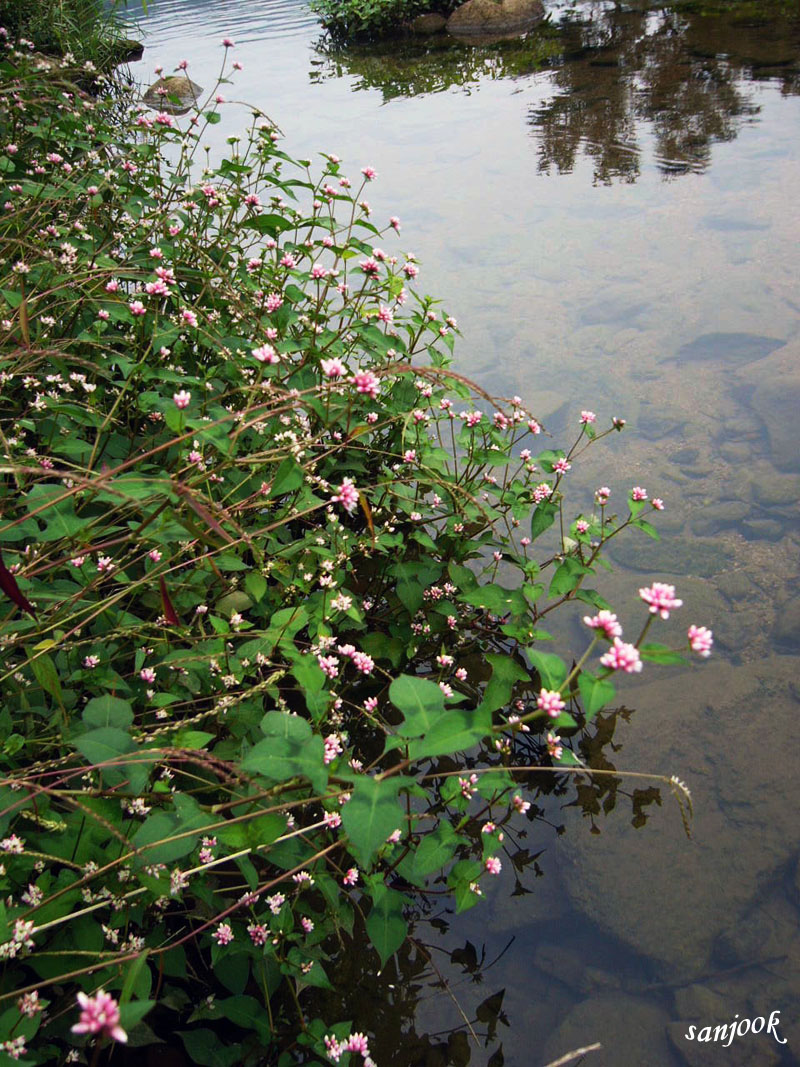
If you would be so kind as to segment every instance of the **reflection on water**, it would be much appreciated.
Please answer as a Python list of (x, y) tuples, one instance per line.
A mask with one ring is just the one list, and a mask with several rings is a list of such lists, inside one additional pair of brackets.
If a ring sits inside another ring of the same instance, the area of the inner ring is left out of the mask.
[(559, 27), (562, 44), (550, 99), (532, 109), (530, 119), (539, 143), (539, 171), (571, 172), (580, 152), (591, 159), (596, 182), (635, 181), (640, 172), (640, 123), (645, 122), (652, 134), (654, 159), (665, 177), (704, 170), (710, 162), (712, 144), (733, 139), (744, 122), (760, 112), (748, 81), (780, 74), (783, 92), (800, 92), (800, 44), (796, 18), (768, 21), (766, 42), (764, 19), (745, 18), (734, 24), (695, 11), (691, 5), (652, 11), (649, 5), (610, 8), (600, 5), (566, 15)]
[[(370, 195), (377, 223), (395, 213), (404, 221), (398, 247), (414, 250), (422, 265), (420, 289), (441, 297), (462, 328), (457, 367), (499, 393), (520, 395), (556, 435), (576, 425), (582, 407), (628, 418), (628, 429), (571, 471), (576, 508), (589, 505), (593, 487), (607, 483), (618, 500), (636, 483), (666, 499), (661, 541), (620, 540), (601, 592), (630, 620), (645, 576), (675, 583), (686, 607), (664, 627), (665, 640), (679, 639), (690, 621), (713, 626), (717, 653), (708, 664), (644, 671), (623, 693), (639, 711), (629, 723), (620, 715), (604, 751), (615, 767), (678, 775), (692, 786), (696, 819), (690, 844), (674, 804), (612, 778), (536, 798), (541, 817), (525, 827), (523, 872), (509, 860), (487, 906), (456, 917), (441, 909), (418, 918), (417, 940), (371, 987), (354, 973), (359, 1025), (382, 1027), (380, 1063), (436, 1064), (488, 1064), (502, 1041), (504, 1062), (515, 1067), (538, 1067), (572, 1048), (601, 1040), (607, 1051), (585, 1057), (588, 1067), (676, 1067), (704, 1063), (787, 1067), (800, 1050), (800, 898), (797, 733), (800, 614), (800, 296), (798, 13), (794, 0), (550, 4), (554, 22), (524, 40), (482, 48), (439, 41), (373, 51), (329, 52), (302, 0), (215, 4), (192, 0), (149, 0), (145, 60), (134, 70), (147, 83), (159, 61), (168, 70), (186, 56), (193, 79), (211, 88), (225, 33), (237, 39), (235, 96), (260, 106), (285, 129), (290, 154), (338, 153), (353, 172), (368, 162), (380, 173)], [(756, 1017), (780, 1008), (789, 1046), (757, 1039), (725, 1049), (686, 1044), (687, 1025)], [(460, 1010), (440, 982), (434, 962), (481, 1039), (467, 1059)], [(245, 123), (232, 104), (230, 117), (203, 137), (213, 148)], [(556, 634), (578, 649), (581, 610)], [(496, 1016), (497, 1041), (481, 1038)]]

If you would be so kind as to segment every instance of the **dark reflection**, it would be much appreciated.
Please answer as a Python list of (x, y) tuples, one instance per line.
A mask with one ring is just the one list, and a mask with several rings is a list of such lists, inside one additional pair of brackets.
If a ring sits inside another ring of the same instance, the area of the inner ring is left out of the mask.
[[(648, 804), (662, 805), (658, 787), (629, 789), (624, 779), (612, 774), (543, 773), (534, 769), (513, 772), (522, 794), (532, 803), (529, 811), (500, 824), (505, 836), (502, 857), (503, 870), (496, 896), (458, 918), (444, 877), (434, 878), (424, 890), (411, 885), (397, 873), (391, 886), (409, 896), (410, 937), (380, 971), (359, 909), (355, 908), (353, 931), (343, 932), (334, 965), (329, 967), (333, 991), (314, 991), (311, 1014), (352, 1020), (354, 1029), (374, 1034), (371, 1045), (376, 1062), (399, 1067), (460, 1067), (467, 1064), (499, 1067), (508, 1061), (502, 1047), (514, 1031), (517, 1048), (528, 1020), (505, 1004), (509, 958), (528, 952), (530, 918), (528, 904), (511, 900), (521, 894), (532, 900), (548, 876), (547, 854), (556, 837), (566, 833), (560, 815), (566, 807), (582, 808), (589, 832), (600, 833), (603, 818), (614, 813), (638, 826), (645, 824)], [(623, 706), (586, 722), (578, 705), (572, 707), (580, 727), (563, 740), (589, 769), (614, 772), (613, 756), (622, 746), (613, 739), (619, 721), (629, 722), (633, 712)], [(432, 762), (432, 773), (443, 776), (455, 769), (467, 773), (486, 764), (557, 769), (548, 754), (544, 729), (540, 732), (518, 732), (504, 758), (484, 750), (458, 761), (446, 756)], [(481, 857), (483, 822), (492, 815), (476, 797), (465, 829), (471, 840), (452, 861)], [(506, 910), (517, 919), (510, 934), (486, 934), (488, 919)], [(537, 961), (527, 961), (526, 982), (552, 988), (552, 975), (537, 968)], [(605, 946), (622, 968), (638, 965), (611, 943)], [(554, 935), (545, 923), (543, 945)], [(537, 1055), (546, 1034), (536, 1034)], [(565, 951), (558, 949), (558, 967)]]
[(539, 172), (570, 173), (581, 155), (591, 160), (595, 182), (635, 181), (640, 171), (643, 140), (652, 135), (655, 164), (665, 177), (703, 171), (709, 164), (713, 144), (734, 139), (742, 125), (759, 113), (751, 82), (763, 78), (779, 79), (783, 93), (800, 92), (800, 24), (796, 4), (792, 15), (785, 4), (677, 4), (657, 6), (645, 2), (631, 7), (585, 4), (561, 21), (562, 50), (555, 64), (552, 99), (531, 111), (530, 119), (539, 143)]
[(311, 81), (316, 82), (344, 77), (354, 77), (353, 90), (376, 89), (382, 93), (384, 103), (399, 97), (418, 96), (441, 92), (457, 87), (468, 93), (483, 81), (526, 76), (544, 69), (561, 52), (558, 31), (552, 27), (544, 27), (522, 39), (498, 42), (492, 45), (462, 43), (445, 34), (419, 40), (412, 38), (386, 43), (340, 47), (325, 39), (316, 44), (317, 59), (312, 60)]

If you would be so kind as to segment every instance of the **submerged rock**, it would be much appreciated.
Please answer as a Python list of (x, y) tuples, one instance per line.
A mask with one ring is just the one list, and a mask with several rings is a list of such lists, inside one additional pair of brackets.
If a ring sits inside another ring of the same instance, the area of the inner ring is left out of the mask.
[[(600, 835), (566, 833), (557, 844), (563, 882), (573, 905), (602, 930), (649, 959), (653, 973), (670, 982), (697, 981), (719, 968), (711, 956), (722, 934), (748, 921), (763, 890), (796, 856), (796, 802), (800, 773), (792, 742), (796, 729), (797, 705), (790, 689), (798, 668), (797, 657), (773, 655), (739, 669), (717, 658), (687, 673), (626, 688), (626, 704), (641, 708), (628, 729), (614, 735), (623, 746), (613, 758), (617, 767), (677, 775), (691, 786), (694, 800), (693, 841), (686, 840), (679, 813), (667, 787), (661, 787), (663, 809), (640, 832), (616, 817), (600, 822)], [(764, 744), (764, 716), (753, 711), (768, 708), (770, 744)], [(661, 1062), (643, 1056), (638, 1063)]]
[(180, 76), (169, 76), (160, 78), (148, 88), (143, 97), (144, 102), (150, 107), (156, 110), (178, 115), (184, 114), (197, 103), (199, 97), (203, 89), (186, 76)]
[(446, 28), (447, 19), (443, 16), (436, 13), (426, 13), (418, 16), (412, 20), (411, 27), (412, 31), (416, 34), (425, 36), (440, 33)]
[(544, 19), (545, 11), (542, 0), (467, 0), (447, 19), (447, 31), (455, 36), (474, 36), (515, 35), (524, 33), (531, 29)]
[(743, 392), (766, 429), (769, 439), (772, 461), (779, 470), (787, 472), (800, 472), (800, 423), (797, 418), (797, 413), (800, 409), (800, 345), (795, 341), (739, 371), (739, 377), (746, 386)]
[(593, 1053), (586, 1062), (594, 1067), (671, 1067), (674, 1062), (666, 1039), (666, 1027), (670, 1020), (665, 1010), (651, 1001), (618, 993), (604, 993), (581, 1002), (571, 1010), (548, 1040), (544, 1050), (544, 1059), (548, 1062), (579, 1046), (585, 1046), (600, 1040), (603, 1048)]

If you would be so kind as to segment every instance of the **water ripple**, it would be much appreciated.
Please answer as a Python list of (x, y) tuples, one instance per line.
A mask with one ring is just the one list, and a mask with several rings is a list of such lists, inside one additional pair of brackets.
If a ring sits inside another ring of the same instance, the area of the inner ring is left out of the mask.
[(199, 37), (205, 38), (218, 34), (220, 38), (227, 36), (241, 44), (303, 35), (310, 36), (319, 29), (319, 22), (309, 8), (308, 0), (256, 0), (246, 3), (220, 3), (215, 0), (195, 0), (191, 3), (181, 0), (148, 0), (147, 15), (139, 21), (150, 38), (169, 43), (185, 40), (187, 48)]

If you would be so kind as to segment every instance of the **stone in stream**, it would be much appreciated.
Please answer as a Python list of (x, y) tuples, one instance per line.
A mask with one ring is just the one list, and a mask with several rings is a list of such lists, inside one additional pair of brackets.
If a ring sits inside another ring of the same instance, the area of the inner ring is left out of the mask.
[(738, 392), (745, 395), (755, 413), (760, 419), (768, 435), (772, 462), (780, 471), (800, 472), (800, 374), (800, 343), (794, 341), (775, 352), (740, 370), (738, 376), (744, 387)]
[[(800, 769), (791, 740), (796, 732), (797, 704), (791, 688), (798, 671), (799, 657), (775, 654), (741, 668), (718, 659), (655, 681), (625, 685), (625, 704), (638, 709), (627, 729), (618, 729), (614, 742), (623, 744), (612, 760), (617, 767), (679, 776), (692, 789), (694, 808), (691, 840), (686, 839), (677, 807), (668, 787), (661, 786), (662, 808), (640, 831), (618, 816), (599, 822), (600, 835), (567, 831), (556, 845), (562, 880), (573, 906), (601, 930), (650, 960), (651, 974), (671, 984), (698, 981), (719, 969), (713, 955), (721, 936), (747, 919), (764, 890), (796, 857), (796, 799), (800, 785)], [(764, 744), (765, 720), (761, 710), (768, 711), (770, 743)], [(775, 982), (786, 981), (777, 969)], [(658, 1063), (643, 1056), (638, 1063)]]
[(761, 359), (786, 343), (782, 339), (747, 333), (734, 333), (715, 332), (702, 335), (681, 347), (671, 359), (681, 364), (715, 360), (728, 364), (750, 363)]
[(666, 1028), (670, 1020), (666, 1010), (652, 1001), (615, 992), (598, 994), (576, 1005), (566, 1016), (547, 1040), (541, 1059), (549, 1063), (573, 1049), (600, 1042), (603, 1047), (586, 1058), (586, 1067), (672, 1067), (674, 1063), (666, 1037)]
[(199, 97), (203, 89), (186, 76), (168, 76), (160, 78), (148, 88), (143, 97), (144, 102), (155, 110), (178, 115), (184, 114), (197, 103)]
[(413, 19), (411, 23), (411, 29), (416, 34), (424, 36), (433, 35), (442, 32), (445, 28), (447, 21), (445, 17), (436, 13), (424, 13)]
[(447, 21), (447, 31), (456, 36), (470, 36), (519, 35), (527, 32), (544, 19), (545, 11), (542, 0), (466, 0), (466, 2), (456, 9)]

